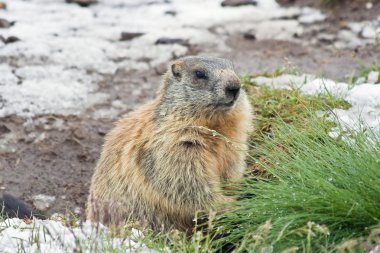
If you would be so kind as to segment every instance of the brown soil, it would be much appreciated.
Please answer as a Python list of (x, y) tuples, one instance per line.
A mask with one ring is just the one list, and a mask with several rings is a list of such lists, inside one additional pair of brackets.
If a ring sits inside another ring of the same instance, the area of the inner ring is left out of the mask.
[[(375, 0), (371, 1), (365, 0), (277, 0), (278, 3), (284, 6), (300, 6), (307, 7), (305, 6), (321, 9), (327, 16), (326, 22), (333, 24), (339, 22), (353, 21), (357, 22), (376, 19), (379, 15), (380, 11), (380, 0)], [(366, 8), (366, 3), (372, 2), (373, 6), (369, 9)]]

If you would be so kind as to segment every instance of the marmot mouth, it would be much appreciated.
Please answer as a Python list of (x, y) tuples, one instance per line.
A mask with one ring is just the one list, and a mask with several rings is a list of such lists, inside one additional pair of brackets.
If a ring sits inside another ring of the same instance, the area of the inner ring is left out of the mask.
[(217, 107), (226, 108), (232, 107), (234, 105), (235, 101), (235, 99), (231, 100), (230, 102), (226, 103), (221, 102), (217, 104)]

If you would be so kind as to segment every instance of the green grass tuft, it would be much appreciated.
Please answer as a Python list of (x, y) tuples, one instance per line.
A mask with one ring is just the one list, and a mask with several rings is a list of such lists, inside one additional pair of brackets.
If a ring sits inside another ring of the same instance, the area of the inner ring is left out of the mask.
[[(371, 229), (380, 228), (380, 136), (372, 133), (370, 143), (367, 136), (357, 134), (351, 142), (337, 141), (329, 137), (322, 120), (310, 116), (308, 129), (300, 129), (281, 121), (277, 125), (273, 131), (277, 135), (264, 137), (260, 152), (267, 159), (256, 162), (272, 176), (270, 180), (260, 177), (250, 176), (245, 180), (237, 194), (248, 197), (235, 202), (233, 208), (221, 215), (217, 216), (214, 222), (215, 227), (224, 228), (220, 233), (224, 236), (214, 242), (217, 249), (226, 244), (232, 244), (238, 247), (237, 251), (260, 252), (280, 252), (287, 249), (293, 252), (320, 252), (332, 252), (347, 240), (356, 240), (371, 233)], [(368, 239), (373, 243), (380, 243), (380, 238), (378, 236)], [(357, 243), (353, 248), (357, 250), (363, 247), (363, 243)]]
[[(273, 89), (267, 86), (257, 86), (246, 78), (243, 82), (254, 110), (255, 119), (254, 120), (254, 126), (255, 130), (251, 135), (250, 141), (251, 145), (250, 152), (251, 157), (257, 158), (261, 155), (256, 147), (262, 145), (263, 136), (275, 134), (272, 129), (278, 124), (279, 119), (298, 128), (303, 129), (308, 127), (309, 122), (310, 112), (327, 111), (331, 108), (349, 109), (351, 105), (342, 99), (327, 94), (323, 94), (316, 96), (303, 95), (299, 89), (283, 90), (279, 90)], [(325, 122), (326, 124), (325, 128), (330, 128), (335, 124), (331, 122)], [(253, 163), (252, 159), (249, 163)]]

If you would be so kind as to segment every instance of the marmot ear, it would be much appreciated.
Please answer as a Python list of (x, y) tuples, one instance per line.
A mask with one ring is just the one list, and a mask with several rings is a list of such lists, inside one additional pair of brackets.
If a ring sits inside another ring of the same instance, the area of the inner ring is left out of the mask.
[(171, 71), (173, 75), (176, 79), (180, 79), (181, 78), (181, 74), (182, 66), (181, 62), (177, 61), (176, 61), (171, 64)]

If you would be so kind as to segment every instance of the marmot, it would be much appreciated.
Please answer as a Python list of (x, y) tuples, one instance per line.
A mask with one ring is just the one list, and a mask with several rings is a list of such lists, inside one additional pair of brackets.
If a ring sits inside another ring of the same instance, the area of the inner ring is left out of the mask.
[[(136, 222), (157, 231), (174, 228), (183, 231), (190, 231), (194, 225), (194, 218), (197, 211), (212, 209), (216, 204), (227, 201), (232, 198), (222, 195), (221, 190), (224, 184), (240, 178), (246, 167), (245, 161), (248, 133), (251, 127), (252, 113), (250, 104), (230, 61), (218, 58), (188, 56), (172, 62), (163, 78), (156, 99), (136, 111), (129, 113), (117, 122), (115, 128), (108, 133), (102, 152), (92, 179), (87, 207), (87, 219), (108, 224), (119, 224), (126, 221)], [(214, 134), (219, 133), (223, 138)]]

